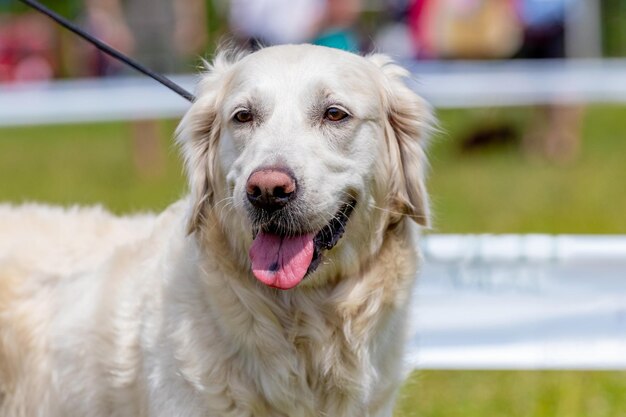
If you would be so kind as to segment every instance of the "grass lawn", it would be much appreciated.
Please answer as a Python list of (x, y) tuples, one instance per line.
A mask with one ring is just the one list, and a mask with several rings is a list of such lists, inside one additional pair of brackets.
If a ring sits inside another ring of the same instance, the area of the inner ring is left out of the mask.
[(423, 371), (414, 373), (402, 389), (396, 409), (395, 417), (626, 417), (626, 372), (525, 371)]
[(545, 233), (626, 234), (626, 107), (596, 106), (586, 109), (582, 131), (582, 148), (580, 157), (568, 165), (557, 165), (523, 156), (515, 144), (491, 148), (479, 153), (461, 154), (457, 140), (476, 124), (476, 120), (498, 117), (508, 121), (522, 131), (532, 122), (532, 113), (526, 109), (501, 110), (495, 115), (485, 115), (483, 111), (464, 112), (450, 111), (440, 114), (445, 133), (437, 138), (431, 152), (432, 169), (430, 187), (435, 213), (435, 232), (481, 233)]
[(131, 125), (121, 123), (0, 129), (0, 201), (42, 201), (66, 205), (73, 204), (101, 204), (118, 213), (142, 210), (161, 210), (182, 195), (185, 189), (182, 169), (171, 139), (175, 125), (171, 122), (159, 122), (161, 134), (159, 145), (163, 154), (163, 166), (148, 175), (143, 175), (137, 170), (133, 161), (133, 146)]
[[(478, 153), (466, 154), (459, 151), (458, 138), (470, 131), (479, 120), (492, 116), (483, 111), (447, 111), (439, 113), (443, 133), (437, 136), (430, 150), (432, 170), (429, 184), (436, 216), (434, 231), (440, 233), (626, 233), (626, 107), (595, 106), (587, 109), (583, 126), (583, 148), (580, 158), (571, 164), (560, 166), (524, 157), (515, 144), (491, 147)], [(42, 201), (63, 204), (102, 204), (119, 213), (141, 210), (160, 210), (183, 194), (185, 187), (177, 152), (171, 140), (175, 125), (174, 121), (161, 121), (158, 126), (163, 162), (153, 169), (138, 170), (133, 161), (133, 134), (130, 124), (121, 123), (0, 129), (0, 201)], [(555, 417), (626, 417), (626, 372), (531, 372), (423, 371), (412, 375), (401, 394), (396, 416), (449, 417), (462, 416), (477, 417), (506, 416)], [(499, 110), (496, 116), (523, 130), (530, 122), (533, 114), (527, 109)]]

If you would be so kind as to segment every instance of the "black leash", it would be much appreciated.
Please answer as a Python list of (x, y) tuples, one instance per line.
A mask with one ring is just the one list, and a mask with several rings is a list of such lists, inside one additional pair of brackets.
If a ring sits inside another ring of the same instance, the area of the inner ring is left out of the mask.
[(34, 0), (19, 0), (51, 18), (62, 26), (76, 34), (92, 44), (100, 50), (118, 60), (130, 66), (140, 72), (152, 78), (181, 96), (191, 102), (195, 102), (195, 96), (163, 75), (156, 73), (140, 64), (98, 39), (83, 30), (73, 23)]

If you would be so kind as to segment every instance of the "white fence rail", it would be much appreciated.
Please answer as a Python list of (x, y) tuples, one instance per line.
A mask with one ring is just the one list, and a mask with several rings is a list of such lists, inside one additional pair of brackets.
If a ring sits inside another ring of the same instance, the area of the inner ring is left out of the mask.
[[(37, 83), (29, 83), (0, 86), (0, 126), (13, 126), (47, 124), (80, 123), (99, 121), (132, 120), (180, 117), (189, 107), (189, 102), (151, 79), (133, 77), (125, 78), (91, 79)], [(172, 77), (176, 81), (192, 91), (194, 86), (194, 76)]]
[(412, 366), (431, 369), (626, 369), (626, 236), (466, 235), (431, 235), (421, 239), (425, 262), (416, 291), (413, 323), (417, 332), (410, 342), (409, 357)]
[[(415, 76), (414, 88), (436, 107), (443, 108), (526, 105), (550, 103), (595, 102), (611, 102), (626, 103), (626, 60), (544, 60), (540, 61), (457, 62), (409, 62), (405, 63)], [(133, 77), (29, 84), (0, 86), (0, 126), (87, 122), (94, 121), (129, 120), (170, 117), (179, 117), (190, 107), (187, 101), (150, 79)], [(181, 76), (172, 78), (189, 90), (194, 91), (196, 76)]]

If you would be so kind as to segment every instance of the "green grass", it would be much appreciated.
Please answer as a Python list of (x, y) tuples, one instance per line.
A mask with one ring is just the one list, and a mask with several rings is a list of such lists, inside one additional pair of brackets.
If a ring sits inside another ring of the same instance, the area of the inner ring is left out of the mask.
[[(466, 233), (486, 232), (493, 233), (626, 233), (626, 136), (626, 107), (600, 106), (586, 109), (582, 135), (582, 149), (580, 158), (567, 165), (558, 165), (524, 156), (515, 145), (488, 149), (484, 152), (468, 155), (460, 152), (457, 139), (473, 129), (479, 120), (494, 117), (474, 112), (445, 112), (441, 114), (442, 126), (446, 133), (439, 136), (431, 152), (432, 168), (430, 191), (433, 199), (435, 216), (435, 231)], [(531, 122), (531, 112), (523, 109), (513, 109), (509, 111), (500, 111), (500, 116), (522, 130)]]
[(525, 371), (421, 371), (413, 374), (401, 391), (396, 409), (395, 417), (626, 417), (626, 372)]
[[(505, 120), (522, 130), (532, 122), (532, 112), (524, 109), (500, 110), (494, 115), (484, 111), (448, 111), (440, 113), (442, 133), (436, 137), (430, 150), (432, 166), (429, 186), (436, 215), (434, 231), (445, 233), (626, 233), (626, 107), (596, 106), (587, 109), (583, 127), (583, 147), (580, 159), (565, 166), (525, 157), (514, 144), (488, 148), (479, 153), (465, 154), (460, 152), (458, 139), (472, 130), (482, 120)], [(177, 152), (171, 141), (175, 122), (159, 122), (159, 145), (164, 154), (161, 167), (144, 172), (136, 168), (133, 159), (133, 138), (131, 125), (123, 123), (0, 129), (0, 201), (41, 201), (62, 204), (103, 204), (118, 213), (141, 210), (160, 210), (184, 193), (185, 185)], [(626, 372), (531, 372), (425, 371), (413, 374), (403, 389), (395, 417), (419, 416), (424, 417), (626, 417)]]
[(144, 210), (160, 210), (181, 196), (185, 189), (182, 168), (179, 162), (178, 154), (171, 140), (175, 126), (173, 122), (159, 122), (160, 135), (157, 146), (163, 153), (163, 165), (144, 175), (135, 166), (133, 159), (132, 130), (130, 125), (121, 123), (66, 126), (54, 126), (0, 129), (0, 201), (42, 201), (65, 205), (76, 204), (102, 204), (117, 213)]

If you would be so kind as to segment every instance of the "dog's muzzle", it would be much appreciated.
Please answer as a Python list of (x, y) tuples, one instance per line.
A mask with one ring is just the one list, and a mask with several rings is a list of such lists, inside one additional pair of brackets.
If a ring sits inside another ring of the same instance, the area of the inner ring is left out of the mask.
[[(259, 229), (255, 234), (249, 253), (253, 273), (258, 280), (269, 286), (285, 290), (295, 287), (307, 276), (315, 271), (321, 263), (324, 252), (330, 250), (337, 245), (344, 233), (350, 217), (354, 210), (356, 203), (356, 199), (351, 199), (348, 203), (344, 203), (329, 222), (318, 231), (299, 233), (286, 233), (271, 223)], [(280, 215), (278, 211), (274, 216)]]

